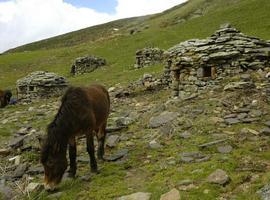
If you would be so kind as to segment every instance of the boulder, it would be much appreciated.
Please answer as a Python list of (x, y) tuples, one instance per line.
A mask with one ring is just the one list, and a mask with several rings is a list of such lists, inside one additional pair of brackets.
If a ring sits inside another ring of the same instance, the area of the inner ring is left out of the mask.
[(230, 180), (230, 178), (225, 171), (221, 169), (218, 169), (212, 173), (208, 176), (207, 181), (210, 183), (221, 185), (226, 185)]
[(175, 189), (173, 189), (167, 193), (162, 195), (160, 199), (161, 200), (180, 200), (180, 194), (178, 190), (174, 188)]

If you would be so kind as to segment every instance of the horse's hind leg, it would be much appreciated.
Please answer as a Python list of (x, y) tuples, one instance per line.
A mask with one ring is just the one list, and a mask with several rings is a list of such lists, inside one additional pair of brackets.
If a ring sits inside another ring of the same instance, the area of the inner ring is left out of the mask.
[(71, 177), (75, 177), (77, 168), (76, 157), (77, 156), (76, 141), (75, 136), (69, 139), (69, 155), (70, 163), (69, 176)]
[(104, 157), (104, 149), (106, 134), (106, 130), (105, 132), (106, 127), (106, 123), (104, 124), (100, 127), (97, 135), (98, 143), (98, 150), (97, 155), (99, 160), (104, 160), (103, 155)]
[(97, 168), (97, 164), (95, 156), (94, 140), (94, 138), (93, 133), (91, 129), (90, 133), (86, 134), (87, 142), (87, 151), (89, 155), (90, 159), (90, 162), (91, 172), (96, 173), (98, 172)]

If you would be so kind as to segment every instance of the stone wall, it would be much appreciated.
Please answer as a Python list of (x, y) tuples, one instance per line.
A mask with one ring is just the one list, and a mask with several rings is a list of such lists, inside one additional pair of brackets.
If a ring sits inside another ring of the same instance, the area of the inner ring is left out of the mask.
[(34, 99), (45, 98), (61, 96), (64, 92), (68, 85), (67, 81), (64, 77), (56, 75), (55, 73), (46, 72), (42, 71), (38, 71), (32, 73), (21, 79), (17, 80), (17, 95), (19, 100), (26, 101), (31, 101)]
[[(165, 53), (166, 64), (164, 73), (168, 83), (173, 82), (172, 85), (174, 91), (172, 95), (178, 96), (180, 90), (185, 85), (191, 85), (204, 86), (209, 83), (209, 80), (217, 81), (227, 76), (232, 76), (250, 70), (264, 70), (265, 68), (270, 66), (270, 43), (261, 39), (245, 35), (228, 24), (224, 25), (210, 37), (204, 40), (194, 39), (183, 42), (171, 48), (167, 51)], [(179, 88), (179, 83), (182, 86)]]
[(87, 56), (85, 57), (81, 57), (76, 59), (74, 63), (72, 65), (71, 70), (71, 74), (74, 75), (88, 73), (92, 72), (98, 68), (102, 66), (106, 65), (106, 60), (102, 58), (100, 58), (93, 56)]
[(158, 48), (143, 48), (145, 49), (138, 50), (136, 53), (136, 62), (134, 66), (136, 68), (141, 68), (156, 64), (162, 63), (163, 59), (163, 55), (164, 51)]

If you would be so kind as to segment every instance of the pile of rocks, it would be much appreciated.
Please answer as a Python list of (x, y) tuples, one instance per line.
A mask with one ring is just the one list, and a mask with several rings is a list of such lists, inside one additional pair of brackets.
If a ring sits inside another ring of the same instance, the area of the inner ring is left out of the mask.
[(183, 42), (171, 48), (164, 53), (166, 61), (165, 72), (168, 81), (171, 81), (170, 73), (172, 72), (173, 76), (173, 85), (174, 95), (178, 97), (179, 91), (179, 81), (182, 84), (200, 84), (200, 82), (212, 79), (222, 79), (222, 77), (231, 76), (250, 70), (264, 70), (265, 68), (270, 66), (270, 42), (253, 37), (245, 35), (228, 24), (220, 26), (222, 27), (214, 33), (211, 37), (202, 40), (194, 39)]
[(163, 55), (164, 51), (158, 48), (143, 48), (145, 49), (138, 50), (136, 53), (136, 62), (134, 66), (136, 68), (141, 68), (152, 65), (162, 63), (163, 59)]
[(166, 80), (163, 75), (159, 77), (156, 76), (151, 74), (145, 73), (142, 77), (135, 81), (129, 84), (128, 87), (129, 90), (134, 91), (137, 87), (137, 89), (140, 88), (146, 90), (153, 90), (162, 88), (168, 86), (166, 83)]
[(40, 71), (36, 71), (36, 72), (31, 73), (25, 77), (18, 80), (17, 81), (17, 91), (18, 99), (25, 101), (30, 101), (34, 99), (54, 97), (61, 96), (67, 87), (68, 85), (68, 81), (63, 77), (51, 72)]
[(106, 60), (102, 58), (100, 58), (93, 56), (87, 56), (83, 57), (77, 58), (71, 68), (71, 74), (74, 75), (88, 73), (92, 72), (98, 68), (102, 66), (106, 65)]

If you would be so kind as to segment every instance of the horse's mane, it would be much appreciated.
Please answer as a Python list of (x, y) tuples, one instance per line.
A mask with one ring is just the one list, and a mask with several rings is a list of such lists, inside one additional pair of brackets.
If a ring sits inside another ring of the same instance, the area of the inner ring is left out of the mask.
[(89, 105), (89, 101), (87, 99), (85, 92), (82, 88), (78, 87), (70, 87), (66, 92), (62, 98), (60, 107), (57, 113), (52, 122), (48, 125), (47, 130), (47, 135), (46, 142), (43, 148), (43, 154), (45, 157), (47, 153), (48, 155), (49, 148), (56, 144), (61, 146), (65, 146), (70, 135), (76, 131), (80, 122), (81, 117), (80, 114), (84, 109), (84, 107)]

